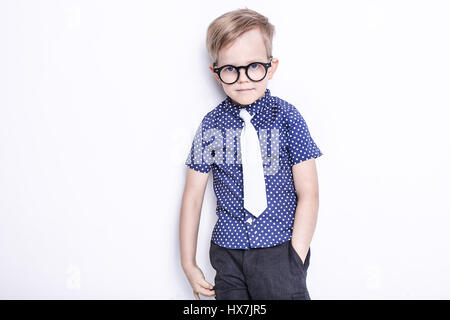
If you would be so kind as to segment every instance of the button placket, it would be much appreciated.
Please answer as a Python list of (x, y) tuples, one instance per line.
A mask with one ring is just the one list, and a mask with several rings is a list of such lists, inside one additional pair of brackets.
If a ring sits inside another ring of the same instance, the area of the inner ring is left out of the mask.
[(251, 240), (251, 235), (253, 232), (253, 224), (255, 220), (254, 217), (250, 216), (245, 220), (245, 227), (247, 234), (247, 236), (249, 240), (249, 246), (252, 247), (252, 244), (250, 243), (254, 242)]

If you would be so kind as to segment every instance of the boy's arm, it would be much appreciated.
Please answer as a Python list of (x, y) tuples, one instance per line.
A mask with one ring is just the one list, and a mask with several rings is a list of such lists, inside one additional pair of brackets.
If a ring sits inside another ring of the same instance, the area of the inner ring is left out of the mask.
[(196, 253), (198, 232), (202, 205), (205, 191), (208, 180), (208, 173), (204, 173), (188, 168), (187, 176), (182, 201), (180, 217), (180, 237), (181, 263), (184, 271), (193, 289), (194, 296), (196, 300), (200, 300), (199, 294), (211, 297), (215, 296), (215, 292), (213, 289), (213, 285), (206, 280), (203, 273), (196, 263)]
[(319, 201), (318, 181), (315, 160), (314, 158), (295, 164), (292, 168), (294, 183), (298, 199), (297, 207), (295, 214), (292, 238), (292, 244), (304, 263), (313, 235), (317, 220)]
[(196, 253), (198, 233), (201, 212), (204, 195), (208, 180), (208, 173), (203, 173), (190, 168), (188, 168), (186, 180), (182, 200), (180, 216), (180, 242), (181, 262), (183, 269), (185, 269), (196, 265)]

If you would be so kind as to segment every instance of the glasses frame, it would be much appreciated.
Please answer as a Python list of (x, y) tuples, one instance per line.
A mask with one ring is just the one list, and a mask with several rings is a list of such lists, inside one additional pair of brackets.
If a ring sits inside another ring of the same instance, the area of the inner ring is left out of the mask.
[[(270, 56), (270, 60), (268, 63), (255, 61), (245, 66), (236, 66), (228, 64), (220, 67), (214, 68), (213, 69), (213, 70), (219, 77), (222, 82), (226, 84), (233, 84), (239, 80), (241, 74), (239, 69), (243, 68), (245, 69), (245, 73), (248, 79), (254, 82), (258, 82), (264, 80), (267, 74), (268, 70), (268, 68), (272, 66), (271, 61), (272, 63), (273, 56)], [(250, 65), (257, 63), (258, 63), (264, 66), (265, 70), (265, 73), (263, 77), (259, 80), (254, 80), (250, 78), (248, 74), (248, 69)], [(233, 82), (226, 82), (221, 78), (220, 74), (223, 68), (225, 68), (226, 67), (232, 67), (236, 69), (238, 73), (238, 75), (237, 79)]]

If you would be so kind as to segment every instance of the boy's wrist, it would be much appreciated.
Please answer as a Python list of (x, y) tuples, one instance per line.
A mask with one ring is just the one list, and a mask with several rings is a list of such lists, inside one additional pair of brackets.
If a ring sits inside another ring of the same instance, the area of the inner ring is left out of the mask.
[(190, 269), (196, 266), (196, 262), (195, 260), (192, 260), (188, 261), (182, 262), (182, 267), (184, 271), (185, 269), (185, 271)]

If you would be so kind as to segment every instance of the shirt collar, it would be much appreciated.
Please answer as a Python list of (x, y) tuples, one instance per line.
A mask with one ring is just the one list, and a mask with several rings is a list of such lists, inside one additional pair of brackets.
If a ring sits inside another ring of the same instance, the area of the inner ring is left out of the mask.
[(273, 101), (273, 97), (271, 95), (270, 90), (266, 88), (264, 96), (261, 97), (252, 103), (246, 106), (241, 106), (236, 104), (232, 102), (231, 98), (228, 95), (224, 101), (225, 108), (231, 112), (233, 114), (238, 117), (239, 117), (240, 110), (243, 108), (249, 112), (252, 117), (268, 106), (272, 105)]

